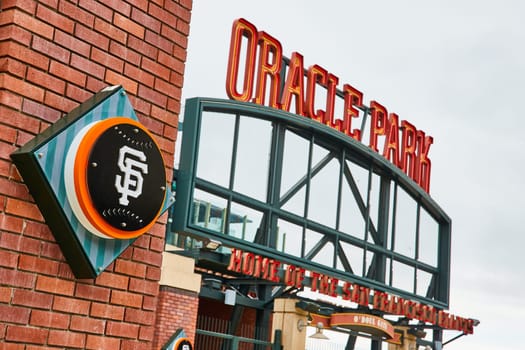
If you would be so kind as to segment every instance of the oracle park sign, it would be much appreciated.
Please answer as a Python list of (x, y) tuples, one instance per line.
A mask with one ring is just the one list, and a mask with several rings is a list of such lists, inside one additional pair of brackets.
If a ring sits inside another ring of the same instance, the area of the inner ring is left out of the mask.
[(473, 333), (474, 320), (448, 314), (449, 300), (451, 233), (451, 220), (429, 194), (431, 167), (429, 152), (434, 139), (375, 100), (365, 106), (363, 93), (349, 83), (341, 84), (337, 76), (317, 64), (305, 68), (303, 55), (295, 51), (286, 59), (280, 41), (243, 19), (233, 22), (225, 86), (228, 99), (196, 97), (186, 100), (179, 165), (175, 172), (176, 194), (171, 230), (177, 235), (220, 244), (219, 252), (225, 255), (221, 271), (240, 280), (264, 281), (280, 286), (282, 290), (308, 290), (337, 299), (353, 302), (378, 314), (397, 316), (436, 328), (458, 330), (466, 334)]

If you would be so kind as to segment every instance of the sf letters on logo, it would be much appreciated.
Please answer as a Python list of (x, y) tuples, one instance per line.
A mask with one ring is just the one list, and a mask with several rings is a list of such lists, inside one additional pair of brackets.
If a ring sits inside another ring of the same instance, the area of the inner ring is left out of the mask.
[(147, 160), (145, 154), (141, 151), (126, 146), (122, 146), (119, 151), (118, 166), (123, 175), (123, 176), (117, 174), (115, 178), (115, 187), (119, 194), (121, 195), (118, 203), (126, 207), (129, 203), (128, 197), (137, 198), (142, 194), (143, 180), (143, 174), (148, 174), (148, 164), (144, 162)]

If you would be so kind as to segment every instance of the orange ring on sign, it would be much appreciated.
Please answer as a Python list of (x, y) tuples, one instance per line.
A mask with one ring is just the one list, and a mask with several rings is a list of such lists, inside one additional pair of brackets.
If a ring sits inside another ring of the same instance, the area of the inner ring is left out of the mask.
[(120, 239), (130, 239), (135, 238), (145, 233), (153, 226), (160, 215), (162, 209), (162, 205), (150, 223), (138, 230), (132, 231), (127, 231), (118, 229), (111, 225), (99, 214), (92, 201), (87, 182), (86, 170), (88, 166), (89, 158), (93, 145), (102, 134), (110, 128), (119, 124), (131, 124), (146, 133), (153, 141), (160, 154), (160, 148), (151, 134), (143, 125), (136, 121), (125, 117), (113, 117), (96, 123), (86, 133), (79, 145), (75, 159), (73, 172), (75, 192), (78, 199), (79, 205), (87, 220), (98, 230), (111, 238)]

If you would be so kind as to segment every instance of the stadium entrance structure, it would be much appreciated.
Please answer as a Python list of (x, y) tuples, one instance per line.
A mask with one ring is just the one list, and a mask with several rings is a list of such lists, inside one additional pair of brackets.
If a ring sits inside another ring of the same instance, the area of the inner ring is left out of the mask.
[(243, 324), (253, 323), (252, 337), (267, 341), (272, 334), (270, 326), (283, 332), (283, 345), (289, 332), (279, 329), (276, 305), (289, 305), (293, 299), (294, 328), (304, 318), (322, 326), (348, 333), (348, 349), (361, 334), (371, 338), (371, 349), (379, 349), (383, 340), (393, 340), (392, 334), (333, 317), (342, 314), (368, 315), (381, 318), (394, 327), (403, 326), (408, 330), (432, 329), (432, 340), (419, 340), (433, 345), (442, 343), (443, 329), (452, 328), (468, 332), (472, 326), (472, 320), (449, 315), (443, 311), (448, 307), (451, 221), (446, 214), (419, 185), (380, 155), (356, 140), (320, 123), (291, 113), (249, 103), (203, 98), (187, 100), (183, 129), (180, 165), (175, 175), (176, 202), (170, 218), (172, 222), (167, 238), (168, 247), (177, 246), (185, 249), (174, 252), (195, 258), (196, 271), (202, 275), (199, 317), (208, 317), (218, 312), (229, 321), (225, 333), (236, 334)]

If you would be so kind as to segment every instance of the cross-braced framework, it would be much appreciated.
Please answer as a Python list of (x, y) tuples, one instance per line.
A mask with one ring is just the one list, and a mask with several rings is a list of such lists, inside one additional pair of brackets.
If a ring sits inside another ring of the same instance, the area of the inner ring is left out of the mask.
[(180, 163), (176, 176), (176, 202), (173, 216), (173, 231), (206, 240), (215, 239), (223, 244), (222, 252), (228, 253), (228, 247), (235, 247), (334, 276), (342, 281), (349, 281), (442, 308), (447, 308), (449, 295), (450, 241), (451, 223), (448, 217), (426, 192), (393, 165), (363, 144), (318, 122), (286, 112), (252, 104), (213, 99), (196, 98), (187, 100)]

